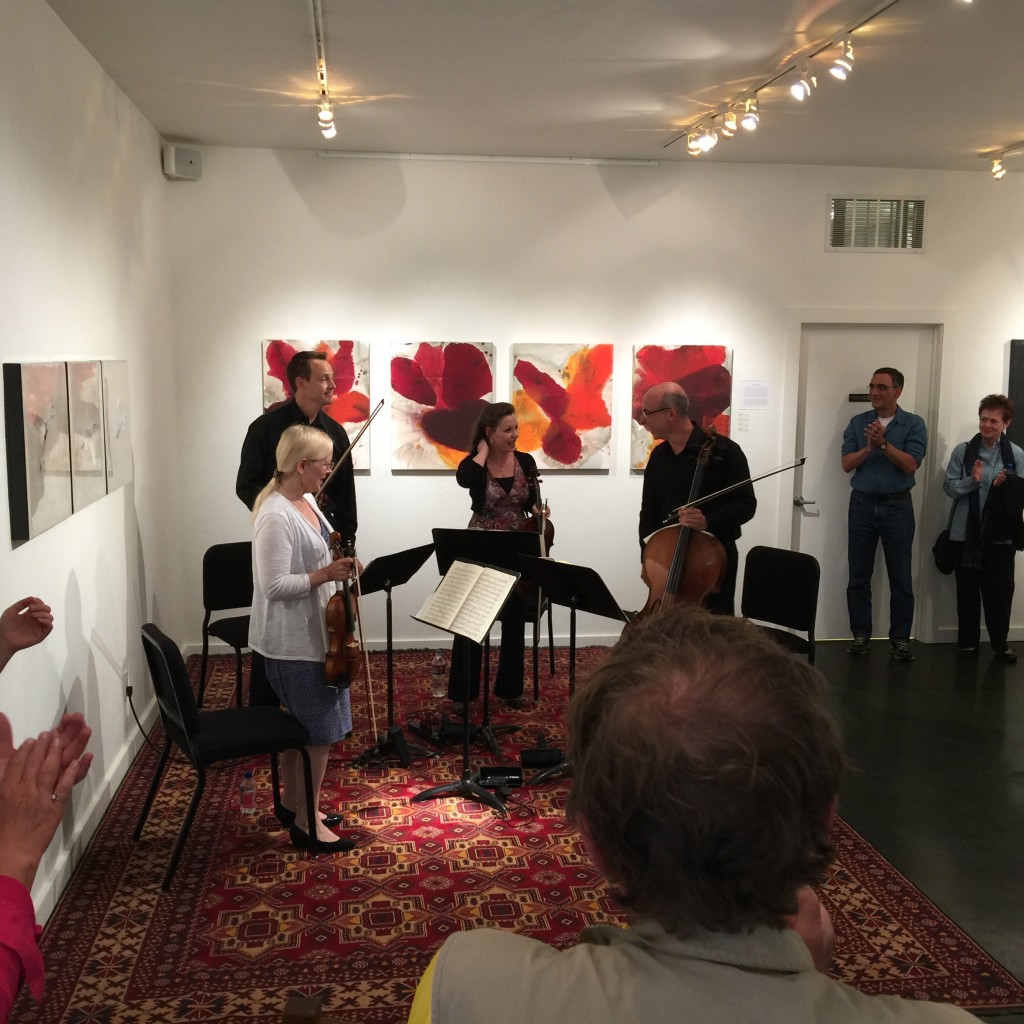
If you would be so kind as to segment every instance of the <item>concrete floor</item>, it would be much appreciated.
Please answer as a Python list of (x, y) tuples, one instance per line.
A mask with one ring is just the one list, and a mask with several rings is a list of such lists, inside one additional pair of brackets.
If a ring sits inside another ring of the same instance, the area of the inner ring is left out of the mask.
[[(892, 662), (885, 642), (875, 641), (867, 657), (849, 656), (842, 642), (819, 643), (816, 664), (826, 679), (829, 704), (840, 723), (850, 767), (840, 796), (840, 814), (905, 876), (1019, 980), (1024, 979), (1024, 883), (1021, 872), (1024, 847), (1024, 657), (1017, 667), (994, 661), (986, 649), (974, 660), (959, 660), (954, 645), (914, 645), (914, 663)], [(1024, 1014), (1002, 1014), (981, 1018), (1002, 1024), (1024, 1024)]]

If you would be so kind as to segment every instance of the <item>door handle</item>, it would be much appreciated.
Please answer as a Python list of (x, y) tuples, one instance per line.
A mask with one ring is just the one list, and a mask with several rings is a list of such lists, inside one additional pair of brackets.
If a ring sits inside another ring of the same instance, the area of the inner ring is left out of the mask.
[(817, 501), (804, 499), (802, 496), (796, 496), (793, 500), (793, 506), (800, 508), (809, 505), (815, 505)]

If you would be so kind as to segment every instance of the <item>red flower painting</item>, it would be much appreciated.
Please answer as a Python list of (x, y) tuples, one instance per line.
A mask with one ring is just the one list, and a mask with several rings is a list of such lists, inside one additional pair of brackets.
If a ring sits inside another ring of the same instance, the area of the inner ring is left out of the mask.
[(704, 428), (713, 424), (719, 433), (728, 436), (730, 429), (730, 416), (732, 380), (730, 350), (724, 346), (668, 346), (646, 345), (635, 349), (632, 397), (632, 425), (631, 465), (635, 469), (643, 469), (655, 442), (642, 421), (641, 413), (644, 393), (657, 384), (673, 380), (682, 386), (690, 400), (689, 416)]
[(423, 343), (401, 347), (391, 360), (391, 380), (393, 393), (392, 418), (395, 441), (393, 469), (454, 469), (467, 453), (472, 432), (482, 409), (493, 397), (493, 346), (486, 343)]
[(614, 346), (607, 344), (579, 347), (553, 344), (513, 346), (513, 401), (519, 423), (519, 449), (533, 454), (542, 468), (561, 469), (605, 469), (609, 466), (611, 427), (610, 396)]
[[(264, 412), (275, 408), (292, 398), (292, 391), (287, 378), (286, 367), (296, 352), (311, 349), (322, 353), (332, 366), (336, 390), (326, 414), (346, 428), (351, 439), (368, 417), (370, 409), (369, 390), (369, 358), (367, 345), (354, 341), (322, 341), (313, 346), (290, 340), (269, 340), (264, 343)], [(365, 435), (353, 452), (353, 466), (357, 469), (369, 469), (368, 439)]]

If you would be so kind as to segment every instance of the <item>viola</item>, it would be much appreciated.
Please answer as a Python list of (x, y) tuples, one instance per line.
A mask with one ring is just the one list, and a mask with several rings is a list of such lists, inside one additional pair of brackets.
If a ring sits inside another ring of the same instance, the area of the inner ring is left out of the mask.
[[(523, 519), (519, 524), (517, 528), (519, 532), (530, 533), (536, 533), (540, 536), (541, 557), (546, 557), (554, 539), (554, 526), (546, 515), (531, 514)], [(541, 480), (538, 469), (534, 468), (529, 474), (528, 479), (535, 495), (535, 507), (547, 511), (547, 501), (542, 501), (540, 486)]]
[[(657, 530), (648, 540), (643, 553), (643, 577), (649, 586), (649, 596), (644, 608), (632, 619), (634, 623), (676, 603), (703, 604), (709, 594), (719, 592), (725, 576), (727, 561), (725, 548), (712, 534), (678, 524)], [(718, 435), (712, 426), (708, 431), (708, 439), (699, 452), (688, 503), (696, 502), (705, 469)]]
[[(325, 664), (325, 680), (327, 685), (343, 689), (349, 687), (358, 677), (362, 663), (360, 659), (362, 652), (355, 635), (357, 624), (356, 611), (347, 579), (330, 599), (326, 611), (326, 622), (328, 637), (328, 649)], [(351, 547), (344, 544), (339, 533), (335, 532), (329, 537), (333, 559), (352, 557)]]

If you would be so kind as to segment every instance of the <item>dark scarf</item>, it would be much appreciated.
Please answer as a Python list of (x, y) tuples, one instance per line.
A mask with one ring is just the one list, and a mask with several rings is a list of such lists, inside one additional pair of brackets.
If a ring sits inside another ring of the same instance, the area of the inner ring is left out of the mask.
[[(965, 569), (981, 569), (981, 550), (984, 543), (1012, 540), (1019, 551), (1024, 547), (1024, 527), (1014, 524), (1012, 506), (1018, 503), (1020, 495), (1016, 477), (1015, 461), (1009, 439), (1003, 432), (999, 439), (1000, 457), (1007, 474), (1007, 480), (1001, 488), (990, 487), (983, 518), (980, 511), (980, 487), (968, 495), (968, 515), (962, 564)], [(968, 466), (973, 467), (979, 456), (982, 440), (979, 432), (967, 445), (963, 459), (962, 474), (966, 475)], [(1003, 496), (998, 493), (1006, 488), (1006, 501), (1001, 500)], [(1013, 476), (1015, 486), (1006, 487)], [(1017, 519), (1021, 516), (1018, 510)]]

